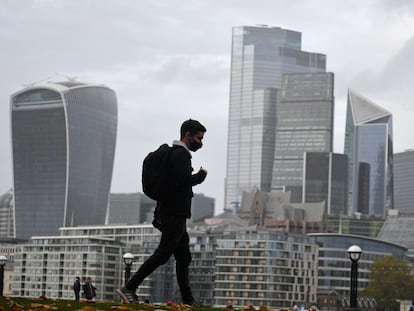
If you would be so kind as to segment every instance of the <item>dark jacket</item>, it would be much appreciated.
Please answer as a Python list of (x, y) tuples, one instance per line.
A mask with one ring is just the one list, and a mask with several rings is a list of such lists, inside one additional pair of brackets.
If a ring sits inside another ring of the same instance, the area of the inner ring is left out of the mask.
[(75, 292), (80, 292), (81, 286), (80, 280), (76, 279), (74, 283), (73, 288)]
[(83, 291), (86, 299), (88, 300), (92, 300), (96, 295), (96, 289), (93, 285), (93, 284), (89, 282), (85, 282), (85, 284), (83, 286)]
[(171, 151), (168, 163), (168, 178), (173, 190), (171, 196), (158, 203), (159, 213), (169, 215), (191, 217), (191, 202), (193, 195), (192, 186), (199, 184), (206, 178), (206, 173), (200, 170), (198, 173), (192, 175), (193, 169), (190, 162), (192, 157), (190, 153), (185, 147), (178, 145), (174, 145)]

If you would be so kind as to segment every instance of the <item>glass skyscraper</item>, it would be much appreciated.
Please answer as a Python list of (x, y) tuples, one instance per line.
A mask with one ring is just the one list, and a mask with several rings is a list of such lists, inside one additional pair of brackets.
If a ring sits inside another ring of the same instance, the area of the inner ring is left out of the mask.
[(301, 33), (276, 27), (260, 26), (242, 26), (233, 28), (232, 39), (232, 48), (229, 111), (228, 136), (227, 165), (225, 188), (225, 207), (239, 206), (242, 192), (258, 188), (262, 191), (270, 191), (271, 187), (275, 145), (277, 111), (276, 107), (282, 84), (282, 74), (287, 73), (299, 73), (324, 72), (326, 65), (326, 55), (301, 51)]
[(329, 152), (305, 152), (304, 159), (303, 193), (303, 203), (325, 201), (327, 213), (331, 215), (343, 215), (346, 213), (347, 199), (347, 179), (348, 163), (346, 155)]
[(348, 179), (349, 183), (348, 190), (348, 214), (351, 215), (357, 212), (367, 215), (385, 216), (388, 209), (393, 208), (393, 151), (392, 114), (356, 92), (352, 90), (348, 90), (348, 97), (344, 152), (348, 157)]
[(394, 176), (394, 208), (397, 209), (400, 214), (411, 214), (411, 216), (414, 216), (414, 150), (408, 150), (400, 153), (395, 153), (393, 158), (394, 162), (393, 168)]
[(15, 238), (28, 238), (32, 236), (53, 235), (58, 233), (58, 228), (64, 226), (104, 224), (112, 175), (117, 127), (117, 102), (115, 92), (107, 87), (73, 82), (60, 82), (30, 87), (11, 95), (11, 122), (14, 186)]
[(292, 193), (291, 202), (302, 202), (303, 165), (304, 152), (332, 152), (333, 139), (334, 95), (334, 73), (322, 73), (296, 74), (284, 74), (281, 96), (277, 108), (276, 134), (272, 181), (272, 189), (283, 189)]

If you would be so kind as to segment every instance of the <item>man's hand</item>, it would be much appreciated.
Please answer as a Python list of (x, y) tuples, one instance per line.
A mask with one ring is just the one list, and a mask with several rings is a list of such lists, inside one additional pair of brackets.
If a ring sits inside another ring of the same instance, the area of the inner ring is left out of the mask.
[(202, 183), (205, 179), (207, 175), (207, 170), (206, 170), (202, 167), (201, 166), (197, 174), (199, 177), (200, 175), (200, 179), (198, 183)]

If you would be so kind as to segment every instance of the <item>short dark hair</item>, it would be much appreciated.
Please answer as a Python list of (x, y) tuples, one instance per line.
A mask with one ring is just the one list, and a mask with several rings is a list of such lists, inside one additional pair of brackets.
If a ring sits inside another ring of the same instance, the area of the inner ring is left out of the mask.
[(206, 129), (199, 121), (190, 119), (185, 121), (184, 121), (182, 125), (181, 124), (180, 135), (181, 135), (180, 139), (182, 139), (188, 131), (192, 135), (194, 135), (200, 131), (204, 133), (207, 131)]

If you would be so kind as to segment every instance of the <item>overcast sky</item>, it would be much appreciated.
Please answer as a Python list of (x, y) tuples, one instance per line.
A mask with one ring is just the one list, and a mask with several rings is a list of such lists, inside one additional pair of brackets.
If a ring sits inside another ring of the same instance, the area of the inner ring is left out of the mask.
[(216, 198), (216, 213), (222, 212), (225, 174), (230, 66), (231, 34), (233, 26), (264, 24), (302, 32), (302, 50), (327, 54), (327, 71), (335, 73), (335, 152), (343, 152), (347, 89), (351, 88), (393, 113), (394, 120), (394, 151), (399, 152), (413, 147), (414, 117), (413, 93), (414, 77), (414, 1), (410, 0), (301, 0), (250, 0), (66, 0), (0, 0), (0, 195), (12, 187), (9, 96), (28, 85), (41, 81), (60, 81), (76, 76), (78, 81), (104, 84), (115, 90), (118, 100), (118, 135), (111, 192), (140, 192), (140, 166), (145, 155), (163, 142), (170, 142), (179, 137), (179, 127), (183, 120), (190, 118), (199, 119), (207, 128), (203, 149), (194, 154), (193, 167), (206, 167), (209, 174), (204, 184), (195, 187), (194, 191)]

